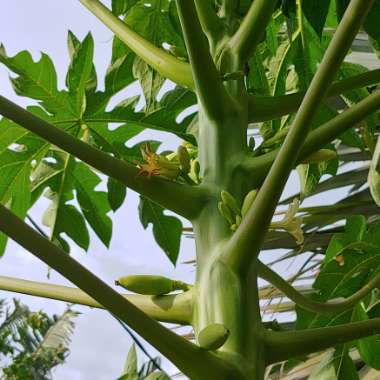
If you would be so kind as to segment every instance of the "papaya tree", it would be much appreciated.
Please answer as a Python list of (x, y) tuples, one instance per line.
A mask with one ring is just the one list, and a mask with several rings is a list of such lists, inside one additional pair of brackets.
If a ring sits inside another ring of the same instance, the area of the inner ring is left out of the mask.
[[(115, 34), (110, 65), (104, 79), (104, 90), (99, 90), (93, 60), (94, 41), (89, 33), (81, 42), (71, 31), (68, 36), (70, 60), (65, 89), (57, 89), (57, 75), (50, 57), (44, 54), (35, 62), (26, 50), (10, 57), (2, 45), (0, 60), (14, 75), (11, 80), (16, 93), (39, 103), (24, 109), (0, 95), (0, 226), (2, 251), (8, 236), (76, 285), (76, 289), (3, 277), (0, 282), (2, 289), (106, 309), (134, 330), (191, 379), (261, 380), (267, 378), (356, 379), (380, 368), (380, 324), (378, 287), (380, 283), (379, 161), (378, 120), (380, 105), (380, 71), (352, 61), (351, 54), (358, 33), (366, 38), (367, 48), (380, 55), (380, 2), (376, 0), (112, 0), (112, 10), (98, 0), (78, 0)], [(181, 234), (189, 234), (195, 241), (194, 263), (197, 275), (194, 285), (149, 274), (118, 278), (118, 284), (137, 294), (120, 294), (67, 254), (73, 243), (87, 251), (90, 227), (107, 247), (112, 235), (111, 211), (116, 212), (125, 200), (127, 187), (140, 194), (139, 214), (143, 227), (153, 226), (154, 238), (174, 265), (178, 262)], [(144, 141), (132, 146), (126, 144), (145, 129), (173, 134), (182, 140), (175, 151), (161, 151), (159, 141)], [(30, 208), (44, 195), (50, 202), (42, 221), (51, 231), (46, 238), (30, 223), (25, 223)], [(127, 98), (116, 106), (109, 106), (112, 96), (138, 80), (142, 97)], [(293, 171), (299, 172), (299, 192), (288, 199), (280, 198)], [(293, 277), (286, 278), (275, 271), (274, 264), (292, 262)], [(159, 322), (191, 326), (193, 334), (182, 336)], [(106, 181), (108, 191), (98, 191), (100, 182)], [(304, 369), (316, 364), (312, 374)], [(282, 315), (291, 312), (297, 320)]]

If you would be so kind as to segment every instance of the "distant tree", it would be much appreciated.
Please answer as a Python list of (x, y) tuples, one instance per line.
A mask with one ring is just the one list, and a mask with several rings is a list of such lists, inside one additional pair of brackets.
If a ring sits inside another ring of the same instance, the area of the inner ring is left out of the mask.
[(51, 370), (58, 365), (62, 364), (69, 352), (68, 346), (74, 327), (73, 319), (78, 313), (68, 308), (62, 315), (56, 315), (52, 317), (41, 311), (35, 312), (30, 311), (28, 307), (22, 304), (18, 300), (13, 300), (13, 307), (7, 307), (5, 301), (1, 301), (0, 306), (0, 310), (2, 321), (0, 327), (0, 358), (3, 380), (47, 380), (52, 379)]

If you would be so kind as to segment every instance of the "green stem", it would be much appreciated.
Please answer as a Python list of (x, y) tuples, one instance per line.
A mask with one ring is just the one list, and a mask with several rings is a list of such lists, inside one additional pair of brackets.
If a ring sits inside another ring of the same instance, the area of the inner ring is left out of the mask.
[(328, 327), (294, 331), (284, 332), (276, 332), (268, 330), (265, 334), (267, 360), (267, 364), (283, 361), (297, 356), (310, 354), (319, 351), (341, 344), (380, 333), (380, 318), (375, 319)]
[(194, 0), (194, 1), (202, 28), (206, 35), (207, 35), (210, 42), (214, 41), (219, 35), (222, 29), (222, 24), (213, 7), (211, 0)]
[(333, 300), (323, 303), (315, 301), (305, 296), (299, 292), (285, 280), (270, 268), (258, 260), (258, 276), (267, 281), (283, 292), (289, 299), (293, 301), (302, 308), (317, 313), (336, 313), (351, 309), (362, 299), (370, 293), (373, 289), (379, 285), (380, 281), (380, 272), (358, 291), (349, 297), (343, 300)]
[(103, 23), (138, 56), (155, 70), (165, 77), (182, 86), (194, 89), (194, 84), (192, 78), (190, 65), (176, 58), (170, 54), (159, 48), (135, 32), (121, 20), (117, 17), (106, 7), (98, 0), (78, 0)]
[(172, 332), (151, 318), (114, 290), (62, 250), (41, 235), (17, 217), (4, 206), (0, 204), (0, 230), (19, 244), (81, 289), (106, 309), (133, 329), (170, 360), (187, 375), (194, 379), (203, 379), (206, 369), (212, 380), (235, 378), (237, 371), (215, 355), (205, 351)]
[(305, 96), (291, 128), (263, 184), (254, 203), (238, 229), (230, 240), (230, 252), (227, 259), (233, 267), (246, 274), (259, 252), (276, 207), (290, 173), (295, 164), (311, 126), (311, 122), (317, 109), (323, 100), (331, 83), (346, 55), (373, 2), (366, 0), (352, 0), (349, 5), (341, 22), (329, 46)]
[[(261, 96), (251, 95), (248, 97), (249, 107), (249, 120), (251, 123), (272, 120), (291, 113), (297, 111), (305, 95), (305, 92), (298, 92), (293, 94), (278, 96)], [(338, 82), (333, 83), (327, 92), (326, 97), (333, 97), (355, 89), (364, 87), (376, 84), (380, 82), (380, 69), (370, 71), (344, 79)]]
[(10, 119), (21, 126), (76, 157), (110, 177), (114, 178), (135, 191), (160, 204), (164, 207), (190, 219), (196, 216), (203, 206), (204, 192), (200, 188), (192, 187), (188, 185), (178, 184), (174, 182), (157, 177), (148, 178), (137, 174), (140, 171), (134, 166), (124, 161), (115, 158), (73, 137), (67, 133), (55, 127), (44, 120), (23, 109), (0, 95), (0, 114)]
[(302, 160), (312, 153), (318, 150), (347, 130), (349, 126), (353, 126), (359, 123), (367, 116), (374, 112), (378, 111), (380, 108), (380, 90), (377, 90), (355, 105), (348, 110), (340, 114), (330, 121), (324, 124), (320, 127), (314, 130), (306, 140), (302, 148), (299, 160)]
[(247, 62), (260, 42), (265, 32), (265, 29), (271, 18), (277, 1), (275, 0), (254, 0), (249, 10), (239, 28), (229, 41), (227, 50), (229, 50), (232, 55), (238, 55), (241, 65)]
[[(154, 297), (142, 295), (128, 294), (122, 294), (123, 297), (150, 317), (158, 321), (186, 325), (191, 324), (192, 314), (192, 292), (186, 292), (177, 294)], [(0, 276), (0, 289), (2, 290), (14, 292), (61, 301), (67, 302), (71, 304), (78, 304), (102, 309), (105, 307), (95, 300), (80, 289), (76, 288), (46, 283), (38, 282), (3, 276)]]
[[(310, 132), (303, 145), (297, 161), (299, 162), (314, 152), (322, 148), (340, 135), (360, 122), (372, 113), (380, 109), (380, 90), (377, 90), (355, 105), (319, 127)], [(243, 169), (254, 176), (254, 182), (255, 186), (259, 187), (264, 179), (278, 154), (279, 148), (261, 156), (255, 157), (250, 157), (245, 160), (242, 165)]]
[(207, 40), (202, 30), (194, 3), (194, 0), (176, 0), (178, 12), (184, 36), (193, 74), (197, 94), (202, 109), (208, 114), (209, 118), (217, 120), (222, 119), (225, 111), (228, 110), (231, 102), (223, 86), (221, 78), (212, 58)]

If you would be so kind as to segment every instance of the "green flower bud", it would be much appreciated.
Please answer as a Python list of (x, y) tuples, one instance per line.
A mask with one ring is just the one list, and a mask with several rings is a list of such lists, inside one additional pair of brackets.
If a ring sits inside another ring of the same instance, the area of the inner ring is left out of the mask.
[(302, 229), (302, 225), (303, 221), (301, 217), (297, 216), (296, 215), (298, 211), (299, 207), (299, 199), (294, 199), (292, 203), (289, 207), (284, 217), (281, 221), (276, 221), (271, 223), (270, 228), (273, 229), (281, 229), (285, 230), (290, 234), (296, 239), (297, 244), (302, 244), (304, 240), (303, 230)]
[(240, 215), (240, 209), (236, 200), (228, 191), (223, 190), (221, 193), (221, 196), (223, 203), (231, 209), (231, 211), (238, 215)]
[(230, 225), (234, 224), (234, 217), (230, 209), (222, 202), (218, 202), (218, 208), (221, 215), (227, 220)]
[(199, 175), (200, 171), (200, 164), (198, 160), (199, 159), (195, 159), (191, 160), (191, 166), (189, 176), (195, 183), (199, 183), (200, 181)]
[(255, 189), (253, 190), (252, 190), (245, 196), (242, 207), (241, 212), (242, 217), (244, 218), (254, 201), (257, 195), (258, 191), (259, 190)]
[(191, 166), (190, 157), (188, 152), (186, 148), (182, 145), (180, 145), (177, 149), (177, 154), (180, 165), (181, 170), (186, 173), (189, 173)]
[(179, 281), (176, 281), (162, 276), (154, 275), (132, 275), (119, 278), (115, 283), (123, 287), (128, 290), (138, 294), (151, 295), (155, 296), (160, 295), (167, 294), (176, 290), (188, 290), (189, 286)]
[(227, 339), (229, 335), (229, 331), (224, 325), (215, 323), (208, 326), (199, 332), (198, 337), (198, 343), (200, 347), (206, 350), (216, 350), (223, 346)]

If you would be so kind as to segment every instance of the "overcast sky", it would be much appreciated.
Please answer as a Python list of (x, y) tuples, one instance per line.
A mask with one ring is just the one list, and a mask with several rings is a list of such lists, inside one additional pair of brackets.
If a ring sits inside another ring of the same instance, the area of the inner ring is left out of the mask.
[[(13, 55), (21, 50), (28, 49), (33, 55), (34, 59), (38, 59), (41, 51), (50, 55), (54, 62), (59, 76), (59, 85), (63, 87), (68, 61), (66, 44), (67, 30), (71, 30), (81, 39), (91, 30), (95, 40), (95, 63), (101, 87), (101, 82), (110, 57), (112, 34), (76, 0), (55, 1), (49, 0), (13, 0), (3, 2), (0, 17), (0, 42), (4, 44), (9, 55)], [(153, 240), (150, 230), (144, 231), (138, 220), (137, 209), (137, 195), (129, 191), (126, 204), (113, 216), (114, 226), (114, 235), (109, 251), (93, 235), (90, 249), (87, 254), (79, 250), (73, 250), (73, 255), (84, 265), (110, 284), (121, 275), (136, 273), (152, 273), (193, 280), (193, 267), (181, 265), (175, 270)], [(75, 332), (71, 346), (71, 353), (66, 363), (54, 372), (54, 380), (106, 380), (115, 379), (120, 375), (131, 341), (116, 321), (105, 312), (83, 307), (75, 307), (83, 313), (77, 320)], [(15, 244), (11, 243), (0, 263), (0, 274), (39, 281), (47, 281), (47, 267)], [(59, 313), (65, 309), (65, 303), (18, 295), (16, 296), (32, 308)], [(0, 65), (0, 93), (23, 106), (31, 104), (31, 100), (15, 96), (8, 79), (8, 71)], [(180, 262), (192, 258), (194, 246), (192, 240), (183, 238)], [(65, 279), (53, 272), (50, 279), (51, 283), (69, 284)], [(175, 148), (177, 139), (165, 136), (165, 147)], [(40, 204), (32, 211), (38, 222), (44, 207)], [(298, 185), (295, 178), (288, 187), (287, 194), (295, 191)], [(11, 298), (15, 294), (0, 292), (0, 298)], [(167, 369), (173, 373), (173, 367), (166, 364)], [(109, 6), (111, 1), (103, 1)]]

